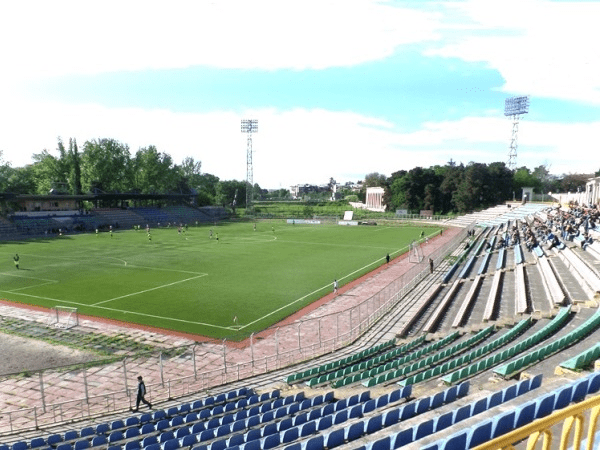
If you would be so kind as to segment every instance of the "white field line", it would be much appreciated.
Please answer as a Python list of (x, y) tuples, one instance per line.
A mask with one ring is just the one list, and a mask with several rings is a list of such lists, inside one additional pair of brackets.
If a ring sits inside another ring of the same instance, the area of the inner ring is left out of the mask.
[(52, 280), (34, 277), (25, 276), (14, 274), (4, 273), (0, 273), (0, 276), (5, 275), (3, 276), (8, 276), (30, 280), (36, 280), (44, 282), (36, 284), (13, 289), (9, 291), (4, 292), (16, 293), (21, 290), (29, 289), (47, 285), (59, 283), (59, 280)]
[[(243, 329), (268, 317), (294, 304), (303, 300), (308, 297), (321, 291), (328, 288), (331, 289), (333, 284), (328, 284), (324, 286), (313, 291), (273, 311), (253, 321), (239, 327), (239, 329)], [(341, 280), (339, 281), (349, 278), (353, 275), (360, 272), (385, 258), (380, 258), (338, 279)], [(399, 253), (403, 250), (401, 248), (395, 252), (391, 253), (394, 254)], [(406, 249), (409, 247), (405, 247)]]
[(133, 296), (168, 287), (185, 282), (209, 275), (205, 273), (200, 275), (199, 275), (185, 279), (166, 284), (159, 286), (136, 292), (109, 299), (89, 305), (94, 307), (102, 304), (110, 302), (116, 300)]
[[(135, 312), (113, 308), (102, 306), (93, 306), (96, 308), (121, 313), (154, 318), (158, 319), (171, 321), (189, 324), (198, 325), (227, 330), (231, 330), (235, 328), (227, 326), (227, 327), (215, 325), (207, 323), (193, 321), (167, 317), (144, 313)], [(40, 296), (22, 293), (15, 293), (15, 294), (29, 297), (55, 301), (58, 302), (85, 307), (89, 307), (90, 305), (78, 302), (63, 300)], [(0, 292), (11, 292), (9, 291), (4, 291), (0, 290)]]

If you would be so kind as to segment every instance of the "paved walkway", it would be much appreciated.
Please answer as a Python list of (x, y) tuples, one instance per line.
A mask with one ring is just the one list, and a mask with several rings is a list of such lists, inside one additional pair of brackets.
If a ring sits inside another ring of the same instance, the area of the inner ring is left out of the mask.
[[(149, 392), (149, 399), (159, 408), (161, 401), (195, 392), (205, 391), (211, 387), (285, 366), (289, 361), (308, 358), (324, 352), (318, 344), (340, 333), (339, 328), (350, 324), (345, 314), (411, 270), (415, 265), (404, 255), (357, 280), (342, 287), (337, 294), (331, 294), (307, 307), (278, 324), (284, 332), (276, 332), (276, 326), (255, 336), (251, 346), (249, 339), (242, 343), (224, 345), (220, 342), (198, 342), (189, 336), (136, 328), (112, 321), (101, 321), (81, 317), (78, 330), (111, 336), (126, 335), (131, 339), (160, 348), (190, 346), (178, 356), (166, 359), (156, 355), (66, 372), (51, 370), (33, 376), (3, 378), (0, 382), (0, 433), (31, 426), (33, 419), (39, 424), (49, 424), (78, 417), (100, 415), (128, 408), (135, 399), (131, 393), (136, 387), (136, 376), (143, 373)], [(0, 316), (21, 318), (43, 323), (47, 320), (48, 312), (44, 310), (14, 306), (6, 302), (0, 302)], [(451, 228), (423, 245), (424, 260), (462, 231), (458, 228)], [(318, 325), (318, 330), (311, 326), (304, 326), (312, 317)], [(13, 412), (24, 407), (22, 412)], [(336, 323), (329, 323), (335, 318)]]

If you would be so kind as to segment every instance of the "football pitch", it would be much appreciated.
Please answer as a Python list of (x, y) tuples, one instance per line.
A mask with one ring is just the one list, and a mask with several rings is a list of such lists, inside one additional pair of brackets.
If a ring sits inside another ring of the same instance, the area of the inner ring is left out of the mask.
[[(48, 307), (63, 306), (76, 307), (79, 313), (217, 338), (242, 339), (277, 322), (332, 291), (333, 280), (338, 279), (340, 287), (383, 264), (387, 253), (393, 258), (406, 251), (409, 244), (425, 230), (426, 235), (437, 234), (439, 228), (400, 226), (353, 226), (288, 224), (283, 221), (258, 222), (255, 231), (252, 223), (228, 223), (211, 226), (192, 227), (179, 235), (177, 228), (152, 229), (150, 241), (145, 230), (117, 231), (111, 238), (110, 233), (70, 235), (54, 238), (0, 243), (0, 297), (16, 302)], [(13, 256), (18, 253), (20, 258), (18, 271), (13, 263)]]

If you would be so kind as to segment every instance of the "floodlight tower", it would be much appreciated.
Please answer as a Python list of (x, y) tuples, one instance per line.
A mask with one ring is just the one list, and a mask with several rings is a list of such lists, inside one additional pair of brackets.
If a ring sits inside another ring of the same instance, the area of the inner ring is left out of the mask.
[(511, 142), (509, 152), (507, 166), (510, 170), (516, 170), (517, 144), (517, 139), (518, 127), (520, 115), (528, 113), (529, 105), (530, 103), (529, 96), (522, 96), (520, 97), (513, 97), (505, 99), (505, 111), (503, 115), (512, 117), (513, 123)]
[(250, 210), (252, 206), (253, 192), (253, 173), (252, 150), (252, 133), (258, 131), (258, 120), (250, 119), (241, 120), (241, 133), (247, 133), (247, 171), (246, 204), (246, 211)]

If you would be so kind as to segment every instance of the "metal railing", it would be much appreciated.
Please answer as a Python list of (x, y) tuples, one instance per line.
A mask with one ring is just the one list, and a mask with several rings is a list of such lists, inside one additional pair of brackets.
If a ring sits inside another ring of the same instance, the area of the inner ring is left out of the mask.
[[(541, 449), (555, 448), (561, 450), (571, 449), (576, 450), (581, 449), (585, 439), (585, 450), (591, 450), (598, 447), (594, 443), (600, 412), (600, 396), (594, 396), (579, 403), (569, 406), (546, 417), (537, 420), (516, 430), (494, 439), (474, 448), (474, 450), (488, 450), (513, 449), (513, 443), (527, 439), (526, 450), (534, 450), (537, 444), (541, 439)], [(559, 441), (554, 440), (557, 427), (561, 428)]]
[[(30, 376), (27, 396), (30, 407), (2, 411), (3, 417), (0, 421), (0, 433), (29, 429), (80, 418), (101, 416), (107, 413), (131, 409), (136, 399), (135, 391), (137, 387), (130, 374), (144, 373), (148, 392), (147, 398), (154, 403), (205, 392), (210, 389), (276, 370), (338, 350), (354, 342), (391, 310), (417, 285), (430, 274), (428, 257), (438, 265), (444, 257), (456, 249), (466, 236), (467, 229), (463, 229), (455, 238), (424, 258), (407, 272), (367, 299), (351, 308), (319, 317), (306, 318), (285, 326), (271, 327), (250, 337), (250, 347), (231, 348), (225, 340), (220, 343), (206, 343), (183, 347), (170, 358), (165, 358), (162, 353), (141, 355), (135, 358), (124, 358), (105, 365), (83, 368), (39, 371)], [(196, 353), (201, 346), (204, 356), (199, 362)], [(110, 391), (106, 392), (107, 374), (112, 374), (110, 378)], [(70, 398), (74, 400), (55, 402), (54, 398)], [(264, 337), (274, 335), (269, 344)], [(2, 383), (11, 377), (3, 377)]]

